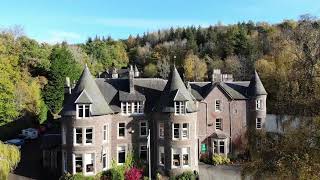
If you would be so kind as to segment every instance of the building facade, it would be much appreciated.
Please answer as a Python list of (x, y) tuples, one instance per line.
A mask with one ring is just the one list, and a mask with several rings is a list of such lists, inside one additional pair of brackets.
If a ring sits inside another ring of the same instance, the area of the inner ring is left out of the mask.
[(161, 172), (168, 175), (175, 175), (187, 170), (197, 171), (200, 154), (212, 154), (216, 153), (224, 155), (241, 153), (246, 140), (244, 134), (248, 128), (260, 129), (264, 128), (266, 112), (266, 98), (267, 94), (257, 73), (255, 73), (250, 81), (233, 82), (232, 75), (221, 74), (219, 70), (214, 71), (211, 82), (192, 82), (184, 83), (176, 68), (172, 67), (168, 80), (156, 78), (140, 78), (138, 69), (130, 67), (126, 77), (119, 77), (114, 70), (111, 75), (95, 78), (91, 74), (87, 65), (76, 85), (72, 88), (67, 77), (66, 81), (64, 106), (61, 114), (62, 158), (62, 171), (72, 173), (83, 173), (87, 175), (92, 175), (110, 168), (112, 160), (119, 164), (123, 164), (128, 154), (132, 154), (140, 159), (143, 163), (147, 163), (148, 158), (147, 137), (150, 128), (151, 146), (151, 154), (152, 172)]

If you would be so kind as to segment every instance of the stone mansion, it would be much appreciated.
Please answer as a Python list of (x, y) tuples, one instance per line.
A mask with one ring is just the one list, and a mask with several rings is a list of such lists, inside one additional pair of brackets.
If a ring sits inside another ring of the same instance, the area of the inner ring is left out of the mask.
[(121, 76), (116, 69), (94, 79), (86, 65), (81, 76), (74, 87), (70, 87), (70, 79), (66, 81), (64, 106), (61, 113), (62, 157), (62, 172), (79, 173), (86, 175), (93, 175), (111, 167), (111, 161), (121, 164), (125, 163), (126, 156), (130, 153), (147, 163), (148, 154), (147, 141), (148, 132), (150, 128), (151, 144), (151, 152), (152, 172), (161, 172), (168, 175), (175, 175), (187, 170), (198, 171), (198, 162), (201, 154), (207, 154), (211, 155), (215, 153), (224, 155), (241, 153), (245, 139), (244, 134), (248, 128), (263, 129), (265, 125), (267, 93), (256, 71), (250, 81), (234, 81), (231, 74), (221, 74), (220, 70), (214, 70), (211, 82), (184, 82), (174, 65), (171, 69), (168, 80), (157, 78), (141, 78), (138, 69), (131, 66), (126, 72), (128, 76)]

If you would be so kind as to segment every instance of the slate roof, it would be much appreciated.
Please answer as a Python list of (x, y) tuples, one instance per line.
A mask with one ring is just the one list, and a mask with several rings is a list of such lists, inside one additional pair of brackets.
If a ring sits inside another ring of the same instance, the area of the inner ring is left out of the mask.
[(113, 112), (109, 105), (106, 101), (95, 81), (89, 70), (89, 69), (86, 65), (75, 87), (72, 91), (72, 93), (67, 100), (64, 106), (61, 114), (65, 116), (71, 116), (76, 115), (76, 104), (80, 98), (81, 101), (86, 101), (90, 100), (91, 106), (91, 115), (95, 116), (108, 114), (113, 113)]
[(174, 102), (175, 100), (179, 100), (181, 97), (181, 100), (187, 101), (187, 112), (195, 112), (197, 109), (195, 105), (195, 100), (196, 100), (187, 89), (180, 76), (175, 66), (173, 66), (169, 75), (168, 81), (161, 96), (157, 105), (155, 108), (155, 111), (160, 112), (175, 112), (174, 107)]
[(256, 70), (250, 82), (250, 84), (248, 88), (247, 95), (251, 97), (259, 95), (267, 95), (267, 93), (263, 85), (257, 72)]
[(249, 81), (241, 81), (239, 82), (214, 82), (216, 83), (208, 82), (189, 82), (192, 90), (191, 91), (192, 95), (199, 101), (203, 100), (211, 91), (212, 89), (216, 87), (221, 89), (227, 95), (232, 99), (237, 100), (245, 100), (249, 97), (246, 96), (247, 89), (249, 85)]
[[(134, 88), (134, 92), (130, 93), (128, 76), (127, 78), (98, 78), (94, 79), (90, 73), (88, 67), (85, 68), (76, 86), (72, 91), (72, 93), (65, 104), (61, 114), (66, 116), (71, 115), (75, 115), (75, 103), (87, 103), (92, 104), (92, 115), (100, 115), (120, 112), (121, 101), (145, 101), (145, 107), (144, 109), (146, 113), (153, 111), (160, 112), (174, 112), (174, 101), (187, 101), (187, 112), (193, 112), (197, 111), (195, 100), (201, 101), (215, 88), (219, 88), (225, 95), (234, 100), (245, 100), (249, 98), (248, 92), (253, 92), (256, 94), (266, 93), (256, 72), (253, 80), (249, 81), (227, 82), (189, 82), (190, 88), (188, 91), (176, 68), (172, 67), (168, 80), (157, 78), (133, 78)], [(254, 91), (250, 89), (254, 87)]]

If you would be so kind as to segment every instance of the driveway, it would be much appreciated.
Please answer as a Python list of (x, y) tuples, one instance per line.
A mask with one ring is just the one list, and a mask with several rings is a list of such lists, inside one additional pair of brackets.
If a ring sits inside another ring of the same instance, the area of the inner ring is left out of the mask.
[(205, 164), (201, 162), (199, 162), (199, 176), (200, 180), (241, 180), (241, 168), (242, 167), (233, 165), (227, 166), (216, 166)]

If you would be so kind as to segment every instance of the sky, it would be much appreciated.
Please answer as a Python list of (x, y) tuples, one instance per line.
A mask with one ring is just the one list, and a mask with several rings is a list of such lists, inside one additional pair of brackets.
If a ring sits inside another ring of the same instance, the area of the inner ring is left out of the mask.
[(49, 0), (5, 0), (1, 2), (0, 11), (0, 28), (8, 28), (17, 25), (22, 27), (26, 35), (40, 42), (46, 42), (52, 44), (59, 42), (66, 41), (69, 43), (81, 43), (86, 41), (88, 37), (103, 36), (110, 36), (115, 39), (124, 39), (131, 35), (143, 34), (145, 32), (151, 32), (172, 27), (197, 26), (201, 25), (205, 27), (219, 23), (226, 24), (231, 24), (250, 20), (257, 22), (279, 23), (285, 19), (290, 19), (297, 20), (301, 14), (309, 14), (320, 17), (320, 0)]

